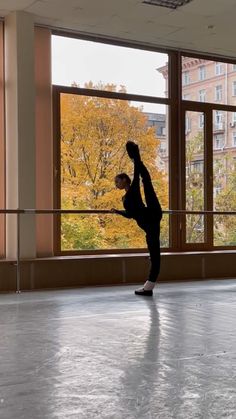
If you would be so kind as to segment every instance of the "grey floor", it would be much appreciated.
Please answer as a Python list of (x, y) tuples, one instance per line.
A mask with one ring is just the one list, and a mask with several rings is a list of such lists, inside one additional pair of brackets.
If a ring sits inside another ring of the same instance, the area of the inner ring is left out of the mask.
[(159, 285), (153, 298), (138, 297), (133, 294), (134, 286), (26, 293), (19, 295), (0, 295), (0, 419), (47, 419), (56, 418), (97, 419), (149, 419), (236, 418), (236, 280), (227, 280)]

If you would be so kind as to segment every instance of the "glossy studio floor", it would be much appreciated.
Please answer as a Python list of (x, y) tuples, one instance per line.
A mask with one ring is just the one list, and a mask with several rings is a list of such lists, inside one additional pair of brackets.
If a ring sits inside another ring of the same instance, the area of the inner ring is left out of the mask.
[(95, 288), (0, 295), (0, 326), (1, 330), (0, 363), (1, 384), (0, 389), (0, 419), (49, 419), (54, 418), (97, 419), (165, 419), (236, 418), (236, 280), (212, 281), (201, 282), (162, 284), (157, 287), (153, 298), (134, 296), (134, 286)]

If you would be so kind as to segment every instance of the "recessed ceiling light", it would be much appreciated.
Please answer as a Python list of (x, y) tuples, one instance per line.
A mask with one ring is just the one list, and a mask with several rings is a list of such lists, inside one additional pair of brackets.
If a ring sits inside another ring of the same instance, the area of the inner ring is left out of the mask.
[(143, 0), (143, 3), (146, 4), (158, 6), (174, 9), (176, 9), (194, 0)]

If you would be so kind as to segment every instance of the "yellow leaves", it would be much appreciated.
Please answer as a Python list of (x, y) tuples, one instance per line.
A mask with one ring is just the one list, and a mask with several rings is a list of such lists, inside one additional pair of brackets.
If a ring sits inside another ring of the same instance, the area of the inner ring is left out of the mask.
[[(135, 106), (127, 101), (95, 97), (61, 94), (61, 165), (62, 181), (61, 190), (62, 202), (72, 208), (95, 209), (110, 209), (111, 207), (122, 208), (121, 195), (120, 191), (116, 190), (114, 184), (114, 178), (117, 173), (125, 172), (132, 177), (133, 165), (127, 155), (125, 147), (127, 140), (132, 139), (139, 144), (142, 158), (152, 174), (155, 188), (164, 204), (168, 203), (167, 182), (163, 175), (156, 167), (156, 159), (159, 142), (155, 135), (155, 130), (147, 126), (147, 117), (143, 114), (142, 109)], [(111, 247), (138, 247), (145, 244), (143, 234), (133, 221), (113, 215), (105, 216), (99, 216), (91, 231), (100, 237), (100, 246)], [(77, 231), (76, 228), (67, 223), (67, 228), (72, 248), (75, 241), (73, 235)], [(100, 86), (104, 90), (117, 91), (117, 87), (112, 85)], [(92, 239), (92, 236), (82, 229), (87, 241), (91, 240), (92, 246), (97, 241)], [(95, 87), (90, 81), (85, 87), (90, 88)], [(65, 234), (63, 241), (68, 244)], [(125, 91), (125, 87), (120, 87), (121, 91)], [(88, 223), (87, 228), (92, 228)]]

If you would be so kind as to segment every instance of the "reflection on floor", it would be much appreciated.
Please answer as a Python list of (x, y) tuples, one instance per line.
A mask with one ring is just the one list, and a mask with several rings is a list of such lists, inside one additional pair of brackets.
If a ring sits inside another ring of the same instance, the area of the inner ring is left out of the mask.
[(164, 284), (156, 288), (154, 298), (137, 297), (133, 293), (135, 287), (113, 287), (27, 293), (19, 295), (0, 295), (0, 328), (1, 332), (0, 361), (1, 384), (0, 389), (0, 419), (63, 419), (67, 418), (84, 419), (181, 419), (236, 418), (236, 280)]

